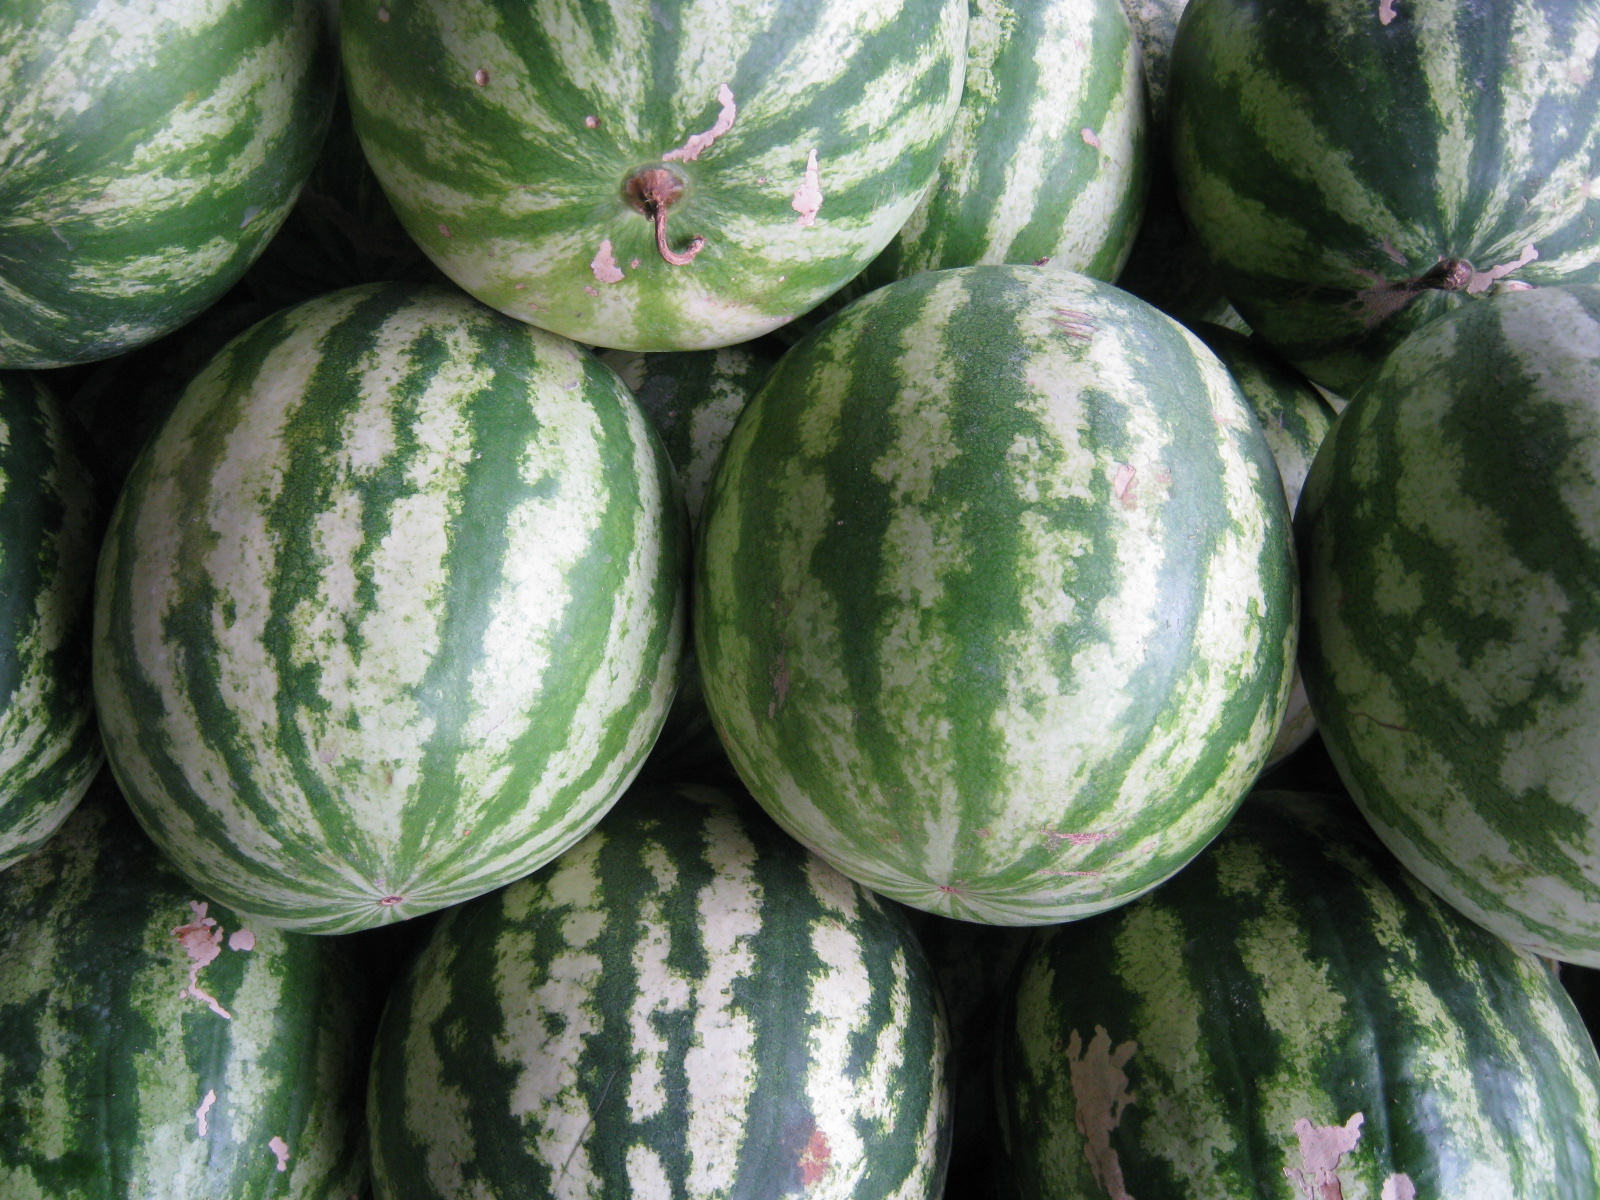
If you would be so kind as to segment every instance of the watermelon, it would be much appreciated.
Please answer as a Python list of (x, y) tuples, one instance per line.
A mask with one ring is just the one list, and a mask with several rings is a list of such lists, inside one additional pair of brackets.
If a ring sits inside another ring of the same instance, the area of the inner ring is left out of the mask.
[[(1248, 401), (1267, 438), (1291, 514), (1296, 510), (1304, 482), (1316, 452), (1337, 415), (1332, 404), (1311, 382), (1257, 340), (1229, 327), (1197, 322), (1189, 326), (1224, 363)], [(1296, 671), (1286, 712), (1263, 769), (1270, 770), (1306, 744), (1316, 726), (1300, 674)]]
[(389, 997), (373, 1051), (368, 1106), (376, 1200), (451, 1200), (465, 1196), (537, 1196), (560, 1200), (761, 1198), (934, 1200), (941, 1193), (947, 1154), (946, 1030), (936, 985), (904, 914), (838, 874), (777, 830), (745, 799), (700, 785), (637, 787), (579, 844), (533, 876), (444, 913), (419, 957)]
[(0, 9), (0, 211), (0, 368), (59, 366), (111, 358), (191, 320), (238, 281), (284, 220), (316, 157), (331, 107), (338, 64), (323, 0), (12, 0)]
[(532, 6), (507, 0), (346, 0), (342, 10), (342, 48), (355, 128), (400, 220), (444, 272), (469, 293), (502, 311), (589, 344), (646, 351), (705, 349), (751, 340), (808, 310), (855, 276), (893, 237), (934, 179), (961, 93), (967, 21), (965, 0), (773, 0), (752, 7), (719, 0), (633, 0)]
[(1317, 795), (1254, 796), (1206, 852), (1163, 887), (1120, 910), (1042, 935), (1024, 960), (1002, 1013), (996, 1089), (1001, 1097), (1011, 1200), (1092, 1200), (1182, 1196), (1190, 1200), (1431, 1200), (1448, 1196), (1481, 1200), (1589, 1200), (1600, 1192), (1600, 1058), (1550, 966), (1467, 921), (1402, 869), (1349, 807)]
[(1120, 0), (970, 0), (966, 70), (960, 108), (933, 188), (867, 273), (869, 283), (883, 283), (921, 270), (989, 263), (1028, 263), (1041, 260), (1107, 280), (1115, 277), (1129, 253), (1144, 205), (1149, 152), (1139, 46)]
[(1306, 608), (1301, 668), (1318, 727), (1343, 781), (1386, 843), (1425, 882), (1502, 936), (1559, 959), (1600, 966), (1600, 803), (1593, 766), (1600, 751), (1600, 684), (1590, 666), (1600, 622), (1600, 379), (1600, 284), (1546, 287), (1485, 298), (1412, 333), (1343, 412), (1315, 459), (1300, 505)]
[(90, 676), (90, 606), (102, 513), (73, 433), (53, 392), (33, 373), (0, 370), (0, 618), (0, 870), (38, 849), (85, 794), (104, 757), (96, 727)]
[(1256, 0), (1194, 0), (1183, 12), (1171, 54), (1169, 86), (1173, 159), (1182, 206), (1217, 269), (1220, 286), (1251, 329), (1320, 385), (1350, 396), (1407, 333), (1455, 306), (1497, 289), (1600, 277), (1600, 239), (1593, 231), (1592, 181), (1600, 177), (1600, 7), (1598, 0), (1518, 0), (1465, 4), (1452, 0), (1314, 0), (1289, 6)]
[(380, 283), (352, 288), (282, 311), (229, 342), (194, 379), (133, 467), (112, 516), (96, 579), (94, 688), (110, 763), (141, 822), (197, 888), (251, 917), (314, 933), (359, 929), (453, 904), (525, 874), (578, 839), (628, 785), (657, 735), (674, 690), (683, 631), (687, 548), (681, 501), (661, 442), (616, 375), (575, 344), (492, 311), (451, 288)]
[(1175, 872), (1223, 825), (1260, 769), (1282, 715), (1296, 650), (1297, 590), (1289, 515), (1264, 434), (1222, 363), (1179, 324), (1112, 285), (1054, 267), (990, 265), (924, 272), (861, 297), (787, 352), (734, 427), (701, 514), (692, 609), (703, 686), (714, 724), (742, 781), (785, 829), (852, 878), (920, 910), (997, 924), (1040, 924), (1086, 915), (1125, 901)]
[[(599, 357), (623, 379), (661, 436), (680, 483), (692, 528), (697, 523), (713, 470), (737, 418), (775, 364), (777, 352), (761, 342), (710, 350), (652, 353), (605, 351)], [(645, 769), (653, 773), (701, 777), (726, 771), (726, 758), (705, 706), (693, 643), (686, 642), (681, 666), (679, 689)]]
[(370, 1041), (367, 1019), (372, 1006), (340, 943), (260, 927), (199, 895), (168, 866), (137, 826), (104, 774), (47, 847), (0, 875), (0, 1195), (16, 1200), (348, 1200), (367, 1178), (362, 1086)]

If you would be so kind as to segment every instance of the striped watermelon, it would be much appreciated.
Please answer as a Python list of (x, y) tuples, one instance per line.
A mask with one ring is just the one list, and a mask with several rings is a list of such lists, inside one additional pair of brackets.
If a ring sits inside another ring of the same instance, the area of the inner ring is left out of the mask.
[[(1257, 340), (1228, 327), (1199, 323), (1190, 327), (1223, 362), (1249, 402), (1271, 449), (1291, 514), (1296, 510), (1304, 481), (1318, 448), (1337, 415), (1329, 401), (1311, 382)], [(1316, 725), (1297, 669), (1285, 714), (1263, 769), (1275, 768), (1308, 741)]]
[(1322, 737), (1350, 792), (1394, 852), (1428, 884), (1499, 934), (1557, 958), (1600, 966), (1600, 797), (1593, 782), (1600, 749), (1600, 682), (1592, 668), (1600, 613), (1600, 285), (1571, 285), (1504, 294), (1460, 309), (1411, 335), (1342, 414), (1317, 456), (1301, 500), (1306, 600), (1302, 672)]
[(0, 300), (0, 368), (54, 366), (112, 357), (189, 321), (236, 283), (281, 224), (316, 156), (333, 96), (337, 64), (324, 0), (10, 0), (0, 8)]
[(257, 926), (202, 898), (168, 867), (134, 822), (105, 776), (40, 853), (0, 874), (0, 1196), (14, 1200), (347, 1200), (367, 1178), (361, 1086), (370, 1043), (363, 1019), (370, 1004), (341, 944)]
[(1600, 238), (1593, 229), (1592, 183), (1600, 174), (1600, 0), (1515, 0), (1466, 4), (1453, 0), (1313, 0), (1289, 6), (1256, 0), (1193, 0), (1180, 23), (1171, 58), (1170, 91), (1174, 162), (1183, 206), (1218, 270), (1221, 287), (1253, 330), (1318, 383), (1349, 396), (1408, 332), (1471, 297), (1499, 288), (1591, 277), (1600, 271)]
[(934, 187), (867, 273), (870, 282), (883, 283), (921, 270), (989, 263), (1027, 263), (1041, 260), (1107, 280), (1116, 276), (1130, 250), (1144, 205), (1149, 151), (1139, 47), (1120, 0), (970, 0), (966, 74), (960, 108)]
[(0, 869), (37, 850), (84, 795), (104, 759), (95, 723), (90, 677), (89, 617), (101, 515), (94, 489), (58, 400), (36, 375), (20, 372), (0, 372)]
[(734, 428), (702, 515), (693, 608), (696, 646), (710, 713), (742, 780), (786, 829), (853, 878), (919, 909), (998, 924), (1045, 924), (1125, 902), (1175, 871), (1221, 827), (1261, 766), (1282, 713), (1292, 674), (1298, 601), (1285, 496), (1261, 431), (1221, 362), (1175, 322), (1111, 285), (1056, 268), (985, 266), (920, 273), (859, 299), (786, 354)]
[(541, 1196), (556, 1200), (710, 1200), (716, 1198), (839, 1200), (929, 1200), (940, 1195), (948, 1144), (944, 1017), (930, 970), (902, 914), (830, 869), (771, 826), (752, 805), (711, 789), (688, 786), (672, 790), (638, 788), (567, 854), (528, 879), (444, 913), (417, 962), (391, 994), (373, 1055), (368, 1107), (377, 1200), (449, 1200), (469, 1196)]
[(1600, 1058), (1550, 967), (1463, 919), (1398, 866), (1347, 807), (1317, 796), (1253, 796), (1205, 854), (1163, 887), (1122, 910), (1046, 935), (1025, 960), (1003, 1014), (996, 1087), (1003, 1100), (1012, 1200), (1124, 1200), (1180, 1196), (1190, 1200), (1534, 1200), (1589, 1200), (1600, 1192)]
[(356, 929), (440, 908), (522, 876), (578, 839), (625, 787), (655, 739), (677, 681), (686, 572), (682, 505), (661, 443), (615, 374), (572, 343), (493, 312), (452, 289), (394, 284), (353, 288), (283, 311), (230, 342), (195, 379), (134, 467), (112, 517), (96, 585), (94, 686), (110, 761), (140, 820), (198, 888), (241, 913), (320, 933)]
[[(697, 523), (713, 470), (738, 416), (775, 364), (777, 354), (758, 342), (717, 349), (648, 354), (631, 351), (605, 351), (600, 357), (622, 377), (659, 433), (681, 483), (692, 528)], [(704, 703), (697, 660), (691, 643), (686, 643), (680, 673), (680, 686), (646, 768), (649, 772), (700, 775), (706, 771), (726, 771), (726, 758)]]
[(356, 129), (401, 221), (446, 274), (472, 294), (501, 310), (588, 344), (654, 351), (711, 348), (749, 340), (803, 313), (856, 275), (904, 223), (934, 177), (960, 96), (967, 21), (965, 0), (772, 0), (756, 7), (719, 0), (635, 0), (531, 6), (520, 0), (347, 0), (343, 8), (343, 53)]

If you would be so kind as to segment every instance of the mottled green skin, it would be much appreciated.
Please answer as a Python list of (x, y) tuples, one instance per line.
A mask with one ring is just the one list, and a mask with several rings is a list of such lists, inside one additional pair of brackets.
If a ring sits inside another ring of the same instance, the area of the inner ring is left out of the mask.
[[(736, 419), (776, 363), (777, 353), (761, 342), (713, 350), (645, 354), (627, 351), (605, 351), (601, 356), (629, 387), (660, 434), (683, 488), (685, 503), (692, 527), (698, 521), (710, 479)], [(726, 756), (714, 730), (703, 697), (697, 660), (692, 646), (686, 644), (678, 693), (645, 770), (653, 774), (701, 778), (704, 771), (727, 771)]]
[(393, 284), (349, 289), (276, 313), (226, 345), (195, 378), (133, 468), (112, 517), (96, 582), (94, 685), (109, 760), (141, 821), (191, 880), (240, 911), (311, 932), (354, 930), (454, 903), (527, 873), (581, 837), (637, 772), (668, 711), (683, 635), (687, 542), (681, 498), (659, 438), (614, 372), (568, 341), (503, 316), (452, 289)]
[(1013, 999), (1004, 1007), (996, 1086), (1005, 1109), (1012, 1200), (1094, 1200), (1181, 1196), (1189, 1200), (1326, 1200), (1339, 1197), (1588, 1200), (1600, 1192), (1600, 1059), (1551, 967), (1468, 922), (1404, 871), (1349, 808), (1320, 797), (1260, 794), (1247, 801), (1227, 830), (1185, 871), (1134, 905), (1044, 936), (1018, 973)]
[(56, 398), (37, 375), (0, 371), (0, 869), (37, 850), (82, 797), (103, 760), (90, 683), (90, 607), (101, 512), (72, 431)]
[(835, 873), (727, 792), (637, 787), (572, 851), (526, 880), (445, 913), (418, 960), (393, 992), (379, 1030), (371, 1071), (369, 1113), (377, 1200), (449, 1200), (468, 1195), (704, 1200), (866, 1200), (871, 1197), (931, 1200), (941, 1194), (948, 1149), (945, 1024), (936, 984), (903, 913)]
[(987, 266), (921, 273), (859, 299), (786, 354), (735, 427), (711, 487), (700, 529), (692, 613), (704, 688), (716, 727), (742, 780), (781, 825), (854, 878), (917, 908), (1003, 925), (1068, 920), (1125, 901), (1180, 868), (1226, 820), (1260, 767), (1287, 698), (1294, 654), (1297, 597), (1287, 505), (1264, 436), (1224, 366), (1181, 326), (1113, 286), (1055, 268)]
[(108, 0), (11, 0), (0, 13), (0, 368), (56, 366), (108, 358), (155, 339), (193, 318), (237, 282), (281, 224), (317, 155), (333, 97), (338, 65), (322, 0), (144, 0), (129, 5)]
[[(337, 943), (264, 929), (204, 900), (168, 867), (134, 822), (104, 775), (43, 851), (0, 874), (0, 1195), (13, 1200), (341, 1200), (356, 1195), (367, 1175), (361, 1088), (369, 1043), (359, 979)], [(213, 960), (196, 967), (179, 931), (201, 938), (221, 937)]]
[[(798, 317), (854, 277), (892, 238), (933, 180), (960, 100), (967, 21), (966, 0), (768, 0), (745, 7), (722, 0), (633, 0), (532, 6), (509, 0), (344, 0), (342, 49), (356, 131), (404, 226), (450, 278), (493, 307), (592, 345), (650, 351), (705, 349), (747, 341)], [(666, 169), (682, 190), (667, 206), (666, 237), (672, 253), (687, 253), (693, 237), (706, 239), (691, 263), (675, 265), (657, 253), (654, 224), (625, 195), (627, 182), (645, 167)]]
[[(1335, 409), (1312, 383), (1257, 340), (1228, 327), (1198, 323), (1189, 326), (1224, 363), (1250, 404), (1271, 448), (1291, 514), (1295, 511), (1304, 482), (1316, 452), (1336, 417)], [(1263, 770), (1271, 770), (1306, 743), (1315, 728), (1315, 721), (1297, 670), (1287, 709)]]
[(966, 78), (959, 109), (935, 184), (883, 253), (868, 267), (867, 280), (874, 286), (922, 270), (990, 263), (1030, 263), (1042, 261), (1104, 279), (1114, 279), (1128, 255), (1143, 212), (1150, 156), (1139, 45), (1120, 0), (969, 0)]
[[(1392, 5), (1364, 0), (1196, 0), (1185, 9), (1172, 50), (1169, 85), (1173, 154), (1181, 203), (1228, 296), (1250, 328), (1318, 383), (1349, 396), (1407, 333), (1470, 298), (1511, 282), (1533, 284), (1592, 277), (1600, 252), (1589, 185), (1600, 173), (1600, 5), (1591, 0), (1507, 0), (1497, 3), (1420, 0)], [(1426, 281), (1441, 260), (1470, 264), (1458, 284), (1443, 289)]]
[(1505, 294), (1463, 308), (1411, 335), (1342, 414), (1320, 450), (1302, 495), (1299, 517), (1306, 601), (1301, 669), (1320, 731), (1345, 785), (1396, 854), (1428, 884), (1501, 935), (1557, 958), (1600, 966), (1600, 803), (1593, 768), (1600, 750), (1600, 687), (1594, 667), (1600, 615), (1600, 354), (1600, 285), (1572, 285)]

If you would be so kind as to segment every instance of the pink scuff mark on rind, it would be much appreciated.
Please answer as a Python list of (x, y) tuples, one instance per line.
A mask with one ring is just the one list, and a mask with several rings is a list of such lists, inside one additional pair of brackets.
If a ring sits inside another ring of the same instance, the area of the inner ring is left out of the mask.
[(207, 905), (203, 902), (190, 902), (194, 920), (190, 923), (171, 930), (190, 959), (188, 980), (180, 995), (194, 998), (207, 1004), (213, 1012), (226, 1019), (231, 1019), (231, 1015), (217, 999), (199, 985), (198, 979), (200, 972), (221, 954), (224, 934), (215, 919), (207, 916)]
[(771, 675), (772, 697), (769, 703), (769, 719), (775, 716), (785, 703), (790, 686), (790, 674), (785, 651), (780, 651)]
[(1337, 1173), (1341, 1162), (1359, 1143), (1364, 1115), (1359, 1112), (1352, 1115), (1343, 1126), (1319, 1126), (1304, 1118), (1297, 1120), (1293, 1126), (1299, 1145), (1301, 1167), (1284, 1167), (1284, 1176), (1298, 1186), (1305, 1200), (1343, 1200), (1343, 1189)]
[(1048, 829), (1043, 831), (1045, 837), (1054, 843), (1065, 842), (1075, 845), (1091, 845), (1108, 839), (1113, 836), (1110, 832), (1099, 831), (1093, 832), (1067, 832)]
[(230, 949), (237, 951), (250, 951), (254, 949), (256, 944), (256, 938), (253, 931), (241, 927), (229, 936), (227, 944)]
[(1397, 264), (1403, 266), (1407, 264), (1406, 256), (1387, 236), (1380, 241), (1380, 247), (1387, 257)]
[(717, 96), (720, 110), (712, 126), (704, 132), (691, 135), (682, 146), (662, 154), (662, 161), (693, 161), (711, 147), (713, 143), (731, 128), (737, 116), (737, 107), (731, 90), (726, 83), (718, 87)]
[(274, 1136), (268, 1143), (269, 1148), (277, 1159), (276, 1170), (280, 1172), (287, 1172), (290, 1156), (290, 1150), (288, 1144), (282, 1137)]
[(1394, 0), (1380, 0), (1378, 11), (1378, 17), (1381, 25), (1386, 26), (1394, 20), (1397, 14)]
[(1085, 1150), (1092, 1174), (1111, 1200), (1134, 1200), (1126, 1188), (1119, 1157), (1110, 1140), (1125, 1110), (1136, 1098), (1128, 1089), (1129, 1078), (1123, 1069), (1136, 1051), (1137, 1043), (1129, 1041), (1113, 1049), (1109, 1035), (1103, 1027), (1097, 1026), (1088, 1046), (1084, 1047), (1078, 1031), (1072, 1031), (1066, 1048), (1076, 1108), (1075, 1121), (1085, 1141)]
[(1095, 149), (1101, 149), (1101, 142), (1095, 130), (1086, 127), (1080, 130), (1080, 137), (1085, 144)]
[(596, 280), (602, 283), (613, 283), (623, 281), (624, 273), (617, 262), (612, 242), (607, 238), (602, 240), (597, 251), (590, 264), (591, 270)]
[(808, 1188), (821, 1180), (828, 1172), (831, 1162), (831, 1148), (823, 1130), (814, 1127), (799, 1158), (799, 1169), (802, 1186)]
[(473, 80), (476, 85), (480, 87), (486, 86), (489, 83), (490, 75), (487, 69), (480, 67), (474, 73)]
[(601, 122), (598, 116), (591, 114), (584, 117), (584, 123), (587, 128), (592, 129), (598, 128)]
[(1380, 1200), (1416, 1200), (1417, 1192), (1415, 1185), (1408, 1175), (1401, 1173), (1397, 1173), (1387, 1178), (1382, 1186)]
[(218, 1099), (214, 1089), (208, 1091), (195, 1112), (195, 1116), (198, 1136), (205, 1138), (208, 1134), (208, 1114)]
[(1133, 494), (1137, 476), (1136, 468), (1129, 464), (1119, 463), (1113, 481), (1113, 493), (1124, 508), (1134, 508), (1138, 502)]
[(1536, 260), (1539, 256), (1536, 247), (1531, 243), (1524, 246), (1516, 260), (1490, 268), (1487, 272), (1474, 270), (1466, 286), (1467, 294), (1476, 295), (1486, 291), (1504, 277)]
[(818, 157), (816, 149), (812, 148), (808, 154), (802, 181), (794, 193), (791, 206), (799, 214), (798, 224), (803, 227), (809, 227), (815, 224), (816, 218), (824, 199), (820, 184)]

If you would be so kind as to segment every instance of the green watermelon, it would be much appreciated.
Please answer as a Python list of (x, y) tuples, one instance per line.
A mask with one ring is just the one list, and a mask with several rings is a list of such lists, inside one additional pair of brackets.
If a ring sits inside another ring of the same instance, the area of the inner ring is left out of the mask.
[(1259, 0), (1192, 0), (1179, 23), (1169, 67), (1172, 149), (1181, 203), (1216, 268), (1221, 288), (1254, 332), (1318, 383), (1348, 397), (1409, 331), (1472, 298), (1507, 287), (1600, 277), (1600, 238), (1593, 229), (1592, 182), (1600, 177), (1600, 3), (1595, 0), (1511, 0), (1466, 4), (1451, 0), (1317, 0), (1291, 5)]
[(1120, 0), (970, 0), (966, 73), (960, 108), (933, 188), (867, 272), (869, 282), (882, 283), (922, 270), (990, 263), (1028, 263), (1043, 260), (1102, 279), (1113, 279), (1127, 257), (1143, 211), (1149, 156), (1140, 49)]
[(370, 1041), (365, 1019), (372, 1004), (340, 943), (261, 927), (205, 899), (175, 874), (139, 830), (105, 775), (40, 853), (0, 873), (0, 1196), (13, 1200), (348, 1200), (367, 1178), (362, 1086)]
[[(599, 357), (622, 378), (660, 434), (682, 487), (691, 527), (697, 523), (712, 473), (738, 416), (775, 364), (777, 353), (759, 342), (711, 350), (652, 353), (605, 351)], [(726, 757), (706, 710), (693, 643), (686, 643), (681, 667), (679, 690), (645, 769), (653, 774), (675, 774), (702, 779), (707, 772), (726, 773)]]
[[(1316, 452), (1337, 415), (1327, 398), (1307, 379), (1257, 340), (1229, 327), (1198, 323), (1189, 326), (1224, 363), (1248, 401), (1265, 435), (1276, 464), (1291, 514), (1295, 511), (1304, 482)], [(1298, 669), (1285, 713), (1263, 771), (1276, 767), (1306, 743), (1316, 726)]]
[(342, 48), (356, 131), (403, 224), (450, 279), (496, 308), (587, 344), (653, 351), (715, 348), (752, 339), (802, 314), (855, 276), (894, 237), (934, 178), (961, 94), (967, 20), (966, 0), (773, 0), (757, 7), (716, 0), (633, 0), (534, 6), (509, 0), (345, 0)]
[(1600, 682), (1592, 668), (1600, 608), (1600, 284), (1546, 287), (1485, 298), (1412, 333), (1343, 412), (1317, 455), (1299, 506), (1306, 609), (1301, 670), (1323, 740), (1350, 793), (1394, 852), (1428, 884), (1499, 934), (1554, 957), (1600, 966), (1600, 800), (1593, 767), (1600, 755)]
[(90, 674), (90, 610), (101, 511), (72, 430), (56, 397), (34, 373), (0, 371), (0, 870), (38, 849), (83, 796), (104, 759), (95, 720)]
[(1179, 324), (1111, 285), (1056, 268), (993, 265), (921, 273), (860, 298), (787, 352), (735, 426), (712, 484), (700, 526), (692, 609), (703, 687), (715, 726), (741, 779), (784, 828), (851, 877), (918, 909), (998, 924), (1048, 923), (1103, 910), (1157, 884), (1186, 862), (1225, 823), (1264, 761), (1290, 688), (1296, 638), (1297, 592), (1289, 514), (1260, 425), (1220, 361)]
[(492, 311), (452, 289), (391, 284), (351, 288), (280, 312), (228, 343), (196, 377), (135, 464), (112, 516), (96, 582), (94, 687), (110, 763), (142, 823), (197, 888), (250, 916), (317, 933), (357, 929), (451, 904), (524, 875), (581, 837), (636, 773), (659, 730), (677, 681), (687, 566), (682, 504), (661, 442), (616, 375), (575, 344)]
[(1001, 1098), (1011, 1200), (1124, 1200), (1180, 1196), (1190, 1200), (1435, 1200), (1590, 1200), (1600, 1192), (1600, 1058), (1550, 966), (1470, 923), (1405, 872), (1349, 808), (1321, 796), (1257, 794), (1204, 854), (1163, 887), (1121, 910), (1044, 934), (1025, 958), (1002, 1012), (995, 1087)]
[(373, 1055), (368, 1106), (376, 1200), (451, 1200), (468, 1196), (603, 1200), (666, 1199), (934, 1200), (941, 1192), (948, 1148), (945, 1023), (936, 985), (903, 913), (843, 878), (769, 824), (751, 804), (710, 788), (637, 788), (573, 849), (535, 875), (443, 914), (420, 956), (389, 997)]
[(317, 154), (333, 100), (337, 63), (324, 0), (10, 0), (0, 8), (0, 346), (0, 368), (57, 366), (112, 357), (183, 325), (225, 293), (244, 273), (285, 218)]

